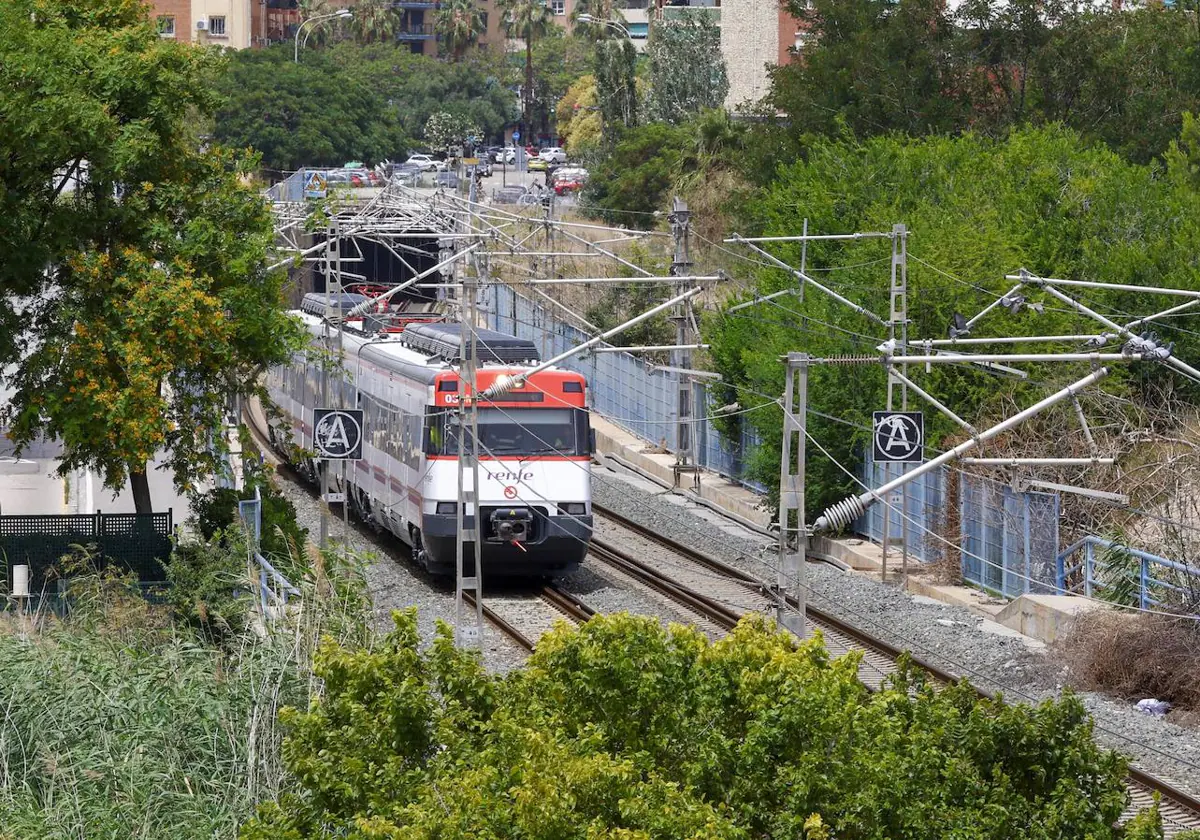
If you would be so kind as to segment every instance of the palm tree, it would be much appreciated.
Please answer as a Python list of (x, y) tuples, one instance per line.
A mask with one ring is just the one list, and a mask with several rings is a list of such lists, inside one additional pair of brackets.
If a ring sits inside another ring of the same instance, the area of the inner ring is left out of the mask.
[[(605, 25), (603, 21), (614, 20), (621, 23), (621, 19), (615, 16), (616, 5), (614, 0), (577, 0), (570, 15), (574, 34), (588, 40), (598, 41), (617, 36), (620, 32), (616, 28)], [(580, 16), (587, 14), (593, 19), (589, 22), (579, 20)]]
[(454, 61), (458, 61), (466, 50), (475, 43), (484, 30), (483, 15), (474, 0), (444, 0), (436, 16), (436, 27), (450, 51)]
[(353, 6), (352, 28), (357, 40), (361, 43), (369, 43), (390, 41), (394, 39), (399, 25), (399, 20), (390, 0), (361, 0)]
[[(331, 17), (312, 25), (305, 31), (303, 44), (307, 45), (321, 46), (338, 39), (344, 21)], [(316, 17), (325, 16), (334, 11), (336, 7), (332, 5), (331, 0), (300, 0), (299, 7), (301, 21), (309, 20)]]
[(532, 48), (534, 39), (545, 34), (552, 20), (552, 16), (545, 0), (500, 0), (500, 7), (503, 13), (503, 26), (509, 37), (521, 37), (525, 43), (525, 82), (523, 94), (523, 119), (528, 132), (533, 95), (533, 71)]

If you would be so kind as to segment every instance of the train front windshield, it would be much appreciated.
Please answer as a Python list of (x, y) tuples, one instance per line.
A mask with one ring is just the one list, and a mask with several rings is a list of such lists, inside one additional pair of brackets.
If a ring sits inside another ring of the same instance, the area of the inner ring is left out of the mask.
[[(479, 455), (501, 457), (551, 455), (584, 456), (590, 454), (588, 415), (585, 410), (572, 408), (483, 408), (479, 409)], [(459, 414), (457, 409), (437, 409), (426, 418), (425, 452), (434, 455), (457, 455), (459, 451)], [(465, 441), (469, 451), (470, 440)]]

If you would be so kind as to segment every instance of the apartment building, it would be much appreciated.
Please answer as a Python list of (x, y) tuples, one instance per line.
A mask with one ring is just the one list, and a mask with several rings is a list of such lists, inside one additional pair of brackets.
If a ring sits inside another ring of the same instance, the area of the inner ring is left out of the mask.
[(804, 24), (781, 9), (776, 0), (719, 0), (721, 4), (721, 50), (725, 60), (730, 87), (725, 104), (730, 109), (761, 100), (770, 90), (769, 66), (787, 64), (800, 54), (805, 38)]
[(161, 36), (182, 41), (220, 45), (240, 50), (260, 43), (265, 31), (266, 6), (258, 0), (153, 0), (152, 15), (156, 22)]
[[(519, 39), (509, 39), (502, 26), (503, 14), (499, 7), (497, 0), (482, 0), (479, 4), (484, 16), (484, 32), (479, 41), (481, 46), (499, 46), (503, 48), (515, 50), (519, 48), (523, 49), (523, 41)], [(571, 17), (576, 5), (576, 0), (545, 0), (551, 12), (553, 23), (561, 27), (570, 33), (573, 28)]]

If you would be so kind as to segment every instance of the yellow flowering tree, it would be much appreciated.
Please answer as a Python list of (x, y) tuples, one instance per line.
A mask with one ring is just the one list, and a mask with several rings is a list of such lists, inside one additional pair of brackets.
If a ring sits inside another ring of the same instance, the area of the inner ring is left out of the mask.
[(281, 306), (283, 276), (266, 272), (266, 253), (273, 236), (269, 213), (259, 192), (242, 178), (255, 161), (202, 142), (193, 129), (197, 116), (212, 108), (210, 74), (220, 62), (217, 53), (159, 38), (142, 5), (124, 0), (13, 0), (0, 5), (0, 145), (6, 152), (0, 169), (0, 249), (0, 376), (16, 392), (0, 416), (18, 446), (43, 435), (63, 441), (62, 473), (84, 466), (95, 468), (114, 491), (129, 481), (138, 511), (152, 509), (145, 469), (156, 452), (165, 452), (180, 490), (215, 470), (214, 446), (230, 396), (254, 391), (259, 369), (286, 359), (298, 339)]

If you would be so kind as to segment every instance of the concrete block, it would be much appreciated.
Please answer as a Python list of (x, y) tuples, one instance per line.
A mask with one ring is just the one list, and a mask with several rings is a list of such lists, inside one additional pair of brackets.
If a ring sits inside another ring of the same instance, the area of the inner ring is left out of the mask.
[(997, 614), (996, 621), (1014, 630), (1047, 643), (1052, 643), (1069, 632), (1075, 618), (1082, 614), (1100, 609), (1112, 609), (1108, 605), (1092, 600), (1066, 595), (1024, 594), (1013, 601)]

